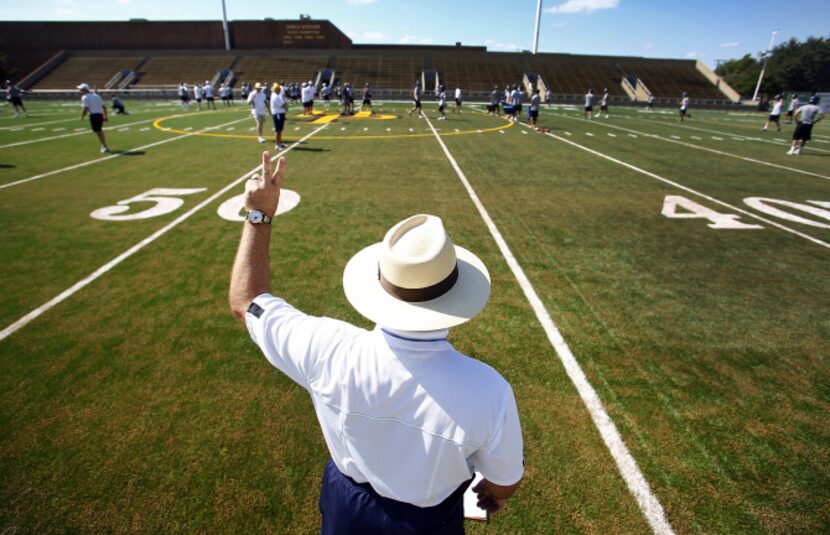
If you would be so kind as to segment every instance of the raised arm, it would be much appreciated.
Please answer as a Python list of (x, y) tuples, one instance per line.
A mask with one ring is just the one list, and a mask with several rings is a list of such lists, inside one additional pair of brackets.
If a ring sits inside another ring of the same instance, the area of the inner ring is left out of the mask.
[[(243, 230), (237, 254), (233, 266), (229, 294), (230, 307), (237, 319), (244, 324), (246, 311), (252, 300), (257, 296), (271, 291), (269, 267), (269, 246), (271, 231), (271, 224), (255, 224), (246, 220), (243, 224)], [(266, 150), (262, 157), (262, 175), (254, 175), (246, 182), (244, 202), (246, 210), (258, 210), (272, 218), (276, 213), (285, 166), (285, 158), (280, 158), (273, 172), (270, 154)]]

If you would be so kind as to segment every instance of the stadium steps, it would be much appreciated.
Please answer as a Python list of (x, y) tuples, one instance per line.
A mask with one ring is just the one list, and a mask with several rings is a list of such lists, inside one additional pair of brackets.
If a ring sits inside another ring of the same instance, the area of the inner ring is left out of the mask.
[(287, 83), (314, 80), (317, 73), (325, 67), (328, 60), (328, 56), (250, 56), (246, 55), (240, 57), (234, 67), (238, 80), (251, 83), (260, 82), (282, 82)]
[(150, 56), (139, 71), (139, 80), (132, 86), (136, 88), (161, 87), (171, 87), (183, 82), (190, 84), (196, 82), (201, 83), (205, 80), (210, 80), (218, 70), (227, 68), (233, 58), (228, 56), (195, 56), (191, 57), (179, 56)]

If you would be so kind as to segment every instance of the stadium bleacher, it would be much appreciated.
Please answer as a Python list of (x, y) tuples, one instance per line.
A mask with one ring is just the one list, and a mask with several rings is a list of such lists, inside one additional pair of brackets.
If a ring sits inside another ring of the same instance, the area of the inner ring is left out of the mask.
[(174, 86), (182, 82), (192, 83), (212, 79), (218, 70), (228, 68), (233, 61), (233, 57), (223, 56), (175, 57), (151, 57), (139, 68), (139, 77), (135, 86), (140, 88)]
[(337, 57), (335, 67), (336, 77), (342, 81), (347, 81), (356, 86), (362, 87), (367, 81), (376, 89), (380, 88), (390, 90), (406, 90), (411, 88), (414, 82), (424, 69), (424, 58), (420, 56), (385, 56), (377, 54), (372, 56), (366, 55), (345, 55)]
[(690, 62), (670, 60), (640, 60), (620, 62), (620, 67), (628, 76), (635, 76), (641, 80), (656, 97), (667, 98), (679, 98), (683, 92), (687, 92), (696, 99), (704, 99), (721, 100), (725, 98), (722, 92), (705, 77), (695, 69), (694, 62)]
[(259, 82), (275, 82), (279, 81), (288, 82), (314, 80), (317, 73), (326, 66), (328, 56), (302, 56), (298, 57), (282, 56), (275, 57), (269, 56), (250, 56), (246, 55), (239, 58), (232, 66), (238, 80), (252, 83)]
[(528, 65), (532, 71), (541, 75), (552, 92), (559, 95), (583, 95), (590, 87), (597, 93), (607, 88), (612, 96), (626, 96), (620, 84), (623, 74), (616, 64), (614, 58), (592, 57), (568, 57), (540, 55), (527, 60)]
[(92, 86), (103, 88), (116, 73), (122, 70), (133, 70), (143, 61), (144, 57), (69, 57), (35, 84), (35, 89), (62, 89), (73, 88), (80, 83), (87, 83)]
[(464, 88), (468, 94), (477, 93), (487, 93), (496, 85), (503, 87), (507, 84), (519, 84), (522, 80), (522, 70), (518, 62), (504, 59), (490, 59), (475, 57), (468, 58), (462, 57), (442, 57), (433, 59), (433, 65), (440, 74), (442, 83), (448, 88), (459, 86)]

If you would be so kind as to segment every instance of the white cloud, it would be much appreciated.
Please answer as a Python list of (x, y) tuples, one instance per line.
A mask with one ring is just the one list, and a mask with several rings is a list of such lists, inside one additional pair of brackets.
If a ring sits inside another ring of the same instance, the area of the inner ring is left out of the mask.
[(543, 10), (547, 13), (591, 13), (600, 10), (617, 8), (619, 5), (619, 0), (568, 0), (563, 3)]
[(562, 28), (567, 26), (567, 23), (565, 22), (557, 22), (552, 24), (552, 27), (557, 28)]
[(512, 43), (505, 43), (496, 41), (492, 39), (486, 39), (485, 42), (486, 47), (491, 50), (514, 51), (518, 51), (522, 49), (518, 44)]
[(130, 0), (116, 0), (117, 3), (121, 5), (125, 5), (129, 4)]
[(362, 38), (364, 39), (373, 40), (380, 40), (384, 39), (384, 35), (382, 32), (376, 31), (369, 31), (371, 32), (366, 32), (362, 34)]
[(705, 56), (705, 54), (699, 51), (691, 51), (687, 53), (686, 52), (685, 57), (691, 59), (697, 59), (701, 58)]
[(735, 48), (739, 46), (741, 42), (735, 41), (733, 42), (725, 42), (719, 45), (723, 48)]
[(351, 5), (363, 5), (372, 4), (377, 2), (377, 0), (347, 0), (347, 3)]
[(654, 43), (652, 42), (644, 42), (643, 45), (642, 45), (645, 50), (650, 50), (654, 48)]
[(421, 38), (414, 36), (408, 35), (399, 39), (399, 44), (433, 44), (435, 41), (431, 38)]

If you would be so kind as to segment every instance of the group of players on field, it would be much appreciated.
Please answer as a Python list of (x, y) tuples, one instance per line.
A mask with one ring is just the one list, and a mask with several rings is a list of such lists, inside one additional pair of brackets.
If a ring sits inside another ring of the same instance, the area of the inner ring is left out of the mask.
[[(259, 142), (264, 144), (263, 129), (267, 110), (270, 111), (274, 124), (276, 149), (285, 148), (282, 139), (288, 102), (302, 101), (304, 115), (313, 115), (314, 99), (321, 98), (327, 110), (333, 97), (341, 103), (343, 116), (354, 114), (354, 93), (350, 83), (331, 85), (323, 82), (319, 89), (312, 81), (299, 84), (241, 84), (241, 94), (257, 124)], [(822, 120), (824, 115), (818, 105), (820, 98), (816, 95), (810, 97), (808, 103), (800, 106), (798, 94), (793, 94), (786, 112), (787, 123), (796, 122), (788, 155), (799, 155), (811, 135), (813, 125)], [(519, 122), (522, 113), (526, 96), (521, 85), (507, 85), (503, 91), (494, 85), (486, 111), (492, 115), (505, 114), (510, 121)], [(101, 152), (109, 152), (103, 132), (103, 123), (108, 120), (106, 107), (97, 92), (86, 84), (80, 84), (78, 88), (82, 95), (82, 119), (89, 115), (91, 127), (101, 142)], [(203, 102), (208, 109), (216, 109), (213, 84), (206, 80), (203, 84), (193, 84), (192, 89), (184, 82), (179, 84), (177, 92), (182, 107), (189, 108), (191, 90), (199, 112)], [(29, 117), (21, 96), (26, 92), (7, 79), (5, 85), (7, 103), (14, 109), (16, 118), (22, 113)], [(783, 95), (778, 94), (771, 101), (771, 111), (762, 130), (767, 131), (772, 124), (781, 132), (780, 118), (785, 104)], [(539, 89), (534, 89), (530, 97), (527, 115), (530, 125), (538, 130), (537, 122), (542, 101)], [(409, 111), (409, 116), (416, 112), (419, 119), (423, 117), (421, 81), (416, 81), (412, 94), (413, 106)], [(436, 91), (438, 110), (437, 120), (445, 120), (448, 96), (444, 85), (439, 85)], [(596, 96), (591, 88), (584, 96), (584, 119), (593, 119)], [(224, 82), (219, 89), (219, 95), (225, 106), (233, 106), (234, 89)], [(596, 117), (609, 117), (610, 91), (605, 87), (600, 100), (600, 110)], [(372, 113), (372, 86), (367, 82), (363, 89), (362, 109)], [(689, 94), (684, 92), (679, 103), (679, 118), (682, 123), (689, 116)], [(452, 113), (461, 113), (463, 100), (461, 87), (455, 87)], [(115, 94), (112, 102), (115, 113), (127, 114), (121, 99)], [(544, 101), (550, 106), (553, 97), (548, 89)], [(651, 95), (646, 108), (652, 110), (655, 99)]]

